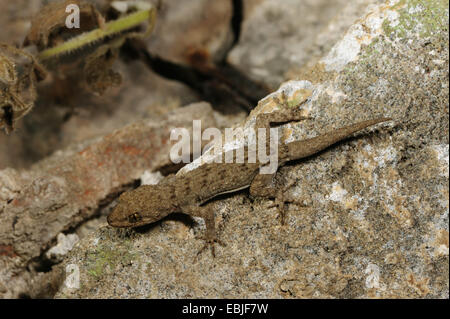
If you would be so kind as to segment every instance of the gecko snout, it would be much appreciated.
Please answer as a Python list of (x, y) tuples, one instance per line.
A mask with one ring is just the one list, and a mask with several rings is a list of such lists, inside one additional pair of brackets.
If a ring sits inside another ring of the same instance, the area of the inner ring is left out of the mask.
[(137, 213), (133, 213), (133, 214), (128, 213), (126, 209), (123, 208), (123, 204), (119, 203), (109, 215), (108, 214), (107, 220), (108, 224), (113, 227), (130, 227), (137, 223), (141, 219), (141, 215)]

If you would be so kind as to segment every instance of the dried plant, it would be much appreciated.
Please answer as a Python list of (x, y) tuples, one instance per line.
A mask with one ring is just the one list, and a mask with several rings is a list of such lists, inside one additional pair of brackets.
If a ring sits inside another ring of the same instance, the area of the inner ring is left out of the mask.
[(103, 27), (105, 22), (103, 17), (93, 4), (80, 0), (67, 0), (60, 2), (52, 2), (43, 7), (34, 18), (29, 32), (24, 41), (24, 46), (35, 45), (41, 50), (57, 45), (64, 41), (64, 34), (70, 31), (65, 25), (67, 14), (66, 9), (68, 5), (77, 5), (80, 10), (80, 17), (83, 17), (83, 24), (81, 25), (79, 30), (71, 30), (74, 31), (83, 31), (96, 26), (99, 27)]
[[(66, 38), (68, 32), (70, 35), (72, 29), (68, 29), (63, 26), (67, 13), (65, 13), (65, 2), (56, 6), (51, 9), (44, 8), (47, 13), (55, 17), (48, 19), (53, 22), (48, 24), (47, 28), (39, 27), (39, 20), (31, 25), (36, 25), (36, 30), (32, 28), (27, 38), (40, 40), (32, 42), (30, 39), (27, 43), (35, 43), (40, 50), (38, 57), (39, 60), (43, 61), (67, 54), (99, 42), (103, 40), (107, 40), (116, 36), (121, 38), (140, 37), (147, 36), (153, 29), (156, 19), (156, 10), (150, 3), (137, 1), (116, 1), (112, 3), (123, 2), (126, 6), (121, 8), (126, 10), (120, 13), (124, 14), (116, 20), (105, 23), (102, 14), (89, 5), (89, 11), (98, 23), (99, 27), (88, 32), (84, 32), (61, 43), (55, 46), (48, 48), (46, 44), (57, 42), (51, 35), (54, 34), (54, 29), (63, 28), (56, 33), (61, 38)], [(147, 29), (141, 33), (129, 31), (148, 21)], [(42, 19), (40, 14), (35, 18), (38, 20)], [(87, 4), (84, 9), (88, 10)]]
[[(37, 15), (35, 24), (36, 30), (31, 29), (28, 38), (30, 43), (33, 42), (40, 50), (37, 59), (49, 65), (54, 64), (60, 70), (59, 75), (67, 74), (70, 68), (77, 74), (71, 77), (83, 80), (86, 88), (96, 95), (102, 95), (108, 88), (120, 85), (122, 80), (120, 74), (111, 69), (118, 55), (118, 51), (126, 39), (133, 37), (144, 37), (151, 33), (156, 19), (156, 10), (150, 3), (139, 1), (115, 1), (110, 4), (116, 11), (119, 16), (116, 20), (106, 22), (101, 13), (91, 5), (79, 0), (81, 14), (83, 9), (88, 22), (78, 34), (69, 38), (72, 31), (63, 26), (66, 17), (65, 8), (67, 1), (52, 5), (48, 6), (41, 11), (53, 16), (45, 27), (38, 26), (43, 14)], [(75, 62), (68, 67), (58, 59), (69, 55), (75, 56)], [(147, 21), (147, 28), (142, 32), (136, 32), (137, 28)], [(52, 47), (45, 46), (53, 43), (59, 43)], [(67, 38), (63, 43), (59, 40)], [(88, 29), (93, 26), (98, 28)]]
[[(58, 2), (52, 2), (41, 9), (32, 22), (30, 30), (24, 41), (25, 46), (34, 45), (39, 50), (36, 58), (25, 50), (16, 48), (7, 44), (0, 44), (0, 128), (5, 128), (7, 133), (12, 131), (17, 120), (31, 111), (37, 96), (36, 89), (36, 82), (44, 78), (47, 72), (40, 63), (44, 63), (48, 67), (52, 65), (58, 69), (57, 77), (71, 69), (81, 73), (77, 77), (83, 80), (90, 91), (96, 94), (103, 94), (106, 89), (121, 84), (121, 76), (111, 68), (118, 55), (118, 51), (127, 38), (138, 37), (144, 37), (151, 33), (155, 24), (156, 16), (156, 10), (150, 3), (139, 1), (115, 1), (110, 4), (117, 12), (119, 16), (116, 20), (107, 21), (94, 5), (82, 0), (65, 0)], [(70, 3), (79, 6), (80, 18), (83, 22), (79, 29), (70, 29), (65, 26), (67, 15), (66, 8)], [(73, 55), (74, 61), (66, 65), (58, 59), (67, 55)], [(147, 21), (147, 26), (143, 32), (137, 32), (138, 28)], [(84, 48), (88, 48), (87, 53), (83, 52)]]
[(4, 128), (7, 134), (13, 130), (15, 121), (22, 117), (32, 109), (36, 95), (36, 82), (43, 79), (46, 75), (44, 68), (39, 64), (31, 54), (7, 44), (0, 43), (0, 128)]

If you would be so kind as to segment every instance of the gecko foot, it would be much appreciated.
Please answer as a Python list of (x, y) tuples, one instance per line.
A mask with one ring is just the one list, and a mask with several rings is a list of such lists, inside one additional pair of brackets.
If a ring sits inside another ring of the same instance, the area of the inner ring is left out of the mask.
[(209, 246), (211, 249), (212, 255), (215, 259), (215, 244), (217, 243), (223, 247), (227, 246), (226, 245), (225, 243), (220, 240), (216, 238), (211, 239), (205, 238), (201, 238), (205, 240), (205, 243), (203, 247), (198, 251), (197, 256), (197, 257)]
[(286, 190), (296, 183), (296, 181), (293, 181), (281, 189), (277, 191), (275, 197), (275, 201), (266, 208), (271, 208), (276, 207), (278, 208), (281, 225), (286, 225), (286, 216), (287, 214), (286, 203), (295, 203), (295, 200), (291, 200), (285, 197)]

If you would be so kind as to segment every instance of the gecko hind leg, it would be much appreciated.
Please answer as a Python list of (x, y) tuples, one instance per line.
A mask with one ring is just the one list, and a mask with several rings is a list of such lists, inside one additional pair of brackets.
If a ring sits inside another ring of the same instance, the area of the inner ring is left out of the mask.
[[(306, 120), (310, 120), (314, 118), (306, 116), (301, 114), (302, 110), (297, 107), (285, 107), (285, 108), (273, 111), (269, 113), (262, 113), (257, 115), (255, 125), (255, 130), (261, 129), (266, 129), (266, 150), (270, 148), (270, 134), (268, 133), (271, 127), (278, 126), (289, 123), (296, 122), (300, 122)], [(285, 144), (284, 140), (278, 145), (279, 149), (279, 154), (282, 158), (286, 157), (289, 152), (288, 148)], [(284, 105), (286, 103), (276, 102), (280, 104)]]
[(264, 113), (257, 115), (255, 126), (256, 129), (260, 128), (264, 128), (269, 129), (272, 125), (270, 124), (275, 124), (280, 125), (293, 122), (301, 122), (299, 121), (314, 119), (311, 117), (305, 116), (301, 114), (301, 109), (293, 108), (288, 108), (290, 109), (277, 110), (270, 113)]
[(272, 174), (258, 174), (254, 179), (250, 187), (250, 195), (253, 196), (267, 198), (275, 198), (273, 204), (269, 205), (267, 208), (277, 207), (278, 209), (280, 220), (282, 225), (286, 225), (286, 216), (287, 214), (286, 203), (294, 203), (297, 201), (289, 199), (285, 196), (286, 190), (296, 183), (296, 181), (291, 181), (285, 186), (280, 189), (275, 188), (273, 181), (274, 177), (276, 173)]
[(287, 213), (288, 209), (286, 207), (286, 203), (294, 203), (297, 201), (289, 199), (285, 196), (286, 190), (290, 188), (294, 183), (295, 185), (295, 181), (292, 181), (287, 185), (282, 188), (277, 190), (275, 195), (275, 199), (274, 203), (268, 206), (268, 208), (276, 207), (278, 208), (281, 224), (282, 225), (286, 225), (286, 221)]
[(282, 94), (283, 102), (277, 97), (273, 97), (276, 103), (283, 106), (281, 109), (276, 109), (269, 113), (262, 113), (257, 115), (256, 119), (255, 128), (264, 128), (269, 129), (272, 124), (282, 125), (283, 124), (293, 122), (299, 122), (305, 120), (312, 119), (311, 117), (305, 116), (301, 114), (302, 110), (299, 106), (306, 102), (306, 99), (301, 102), (296, 106), (289, 106), (287, 102), (287, 98), (283, 90)]

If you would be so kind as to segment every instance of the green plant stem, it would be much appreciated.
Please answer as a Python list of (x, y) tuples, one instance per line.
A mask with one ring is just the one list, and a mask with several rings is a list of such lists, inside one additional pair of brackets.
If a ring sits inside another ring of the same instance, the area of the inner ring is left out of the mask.
[(65, 54), (100, 40), (104, 38), (124, 31), (135, 27), (148, 20), (150, 24), (149, 28), (151, 28), (155, 21), (155, 12), (153, 7), (152, 9), (146, 10), (138, 11), (113, 21), (106, 23), (104, 27), (93, 30), (75, 37), (57, 46), (45, 50), (39, 53), (38, 58), (41, 61), (49, 59), (59, 55)]

